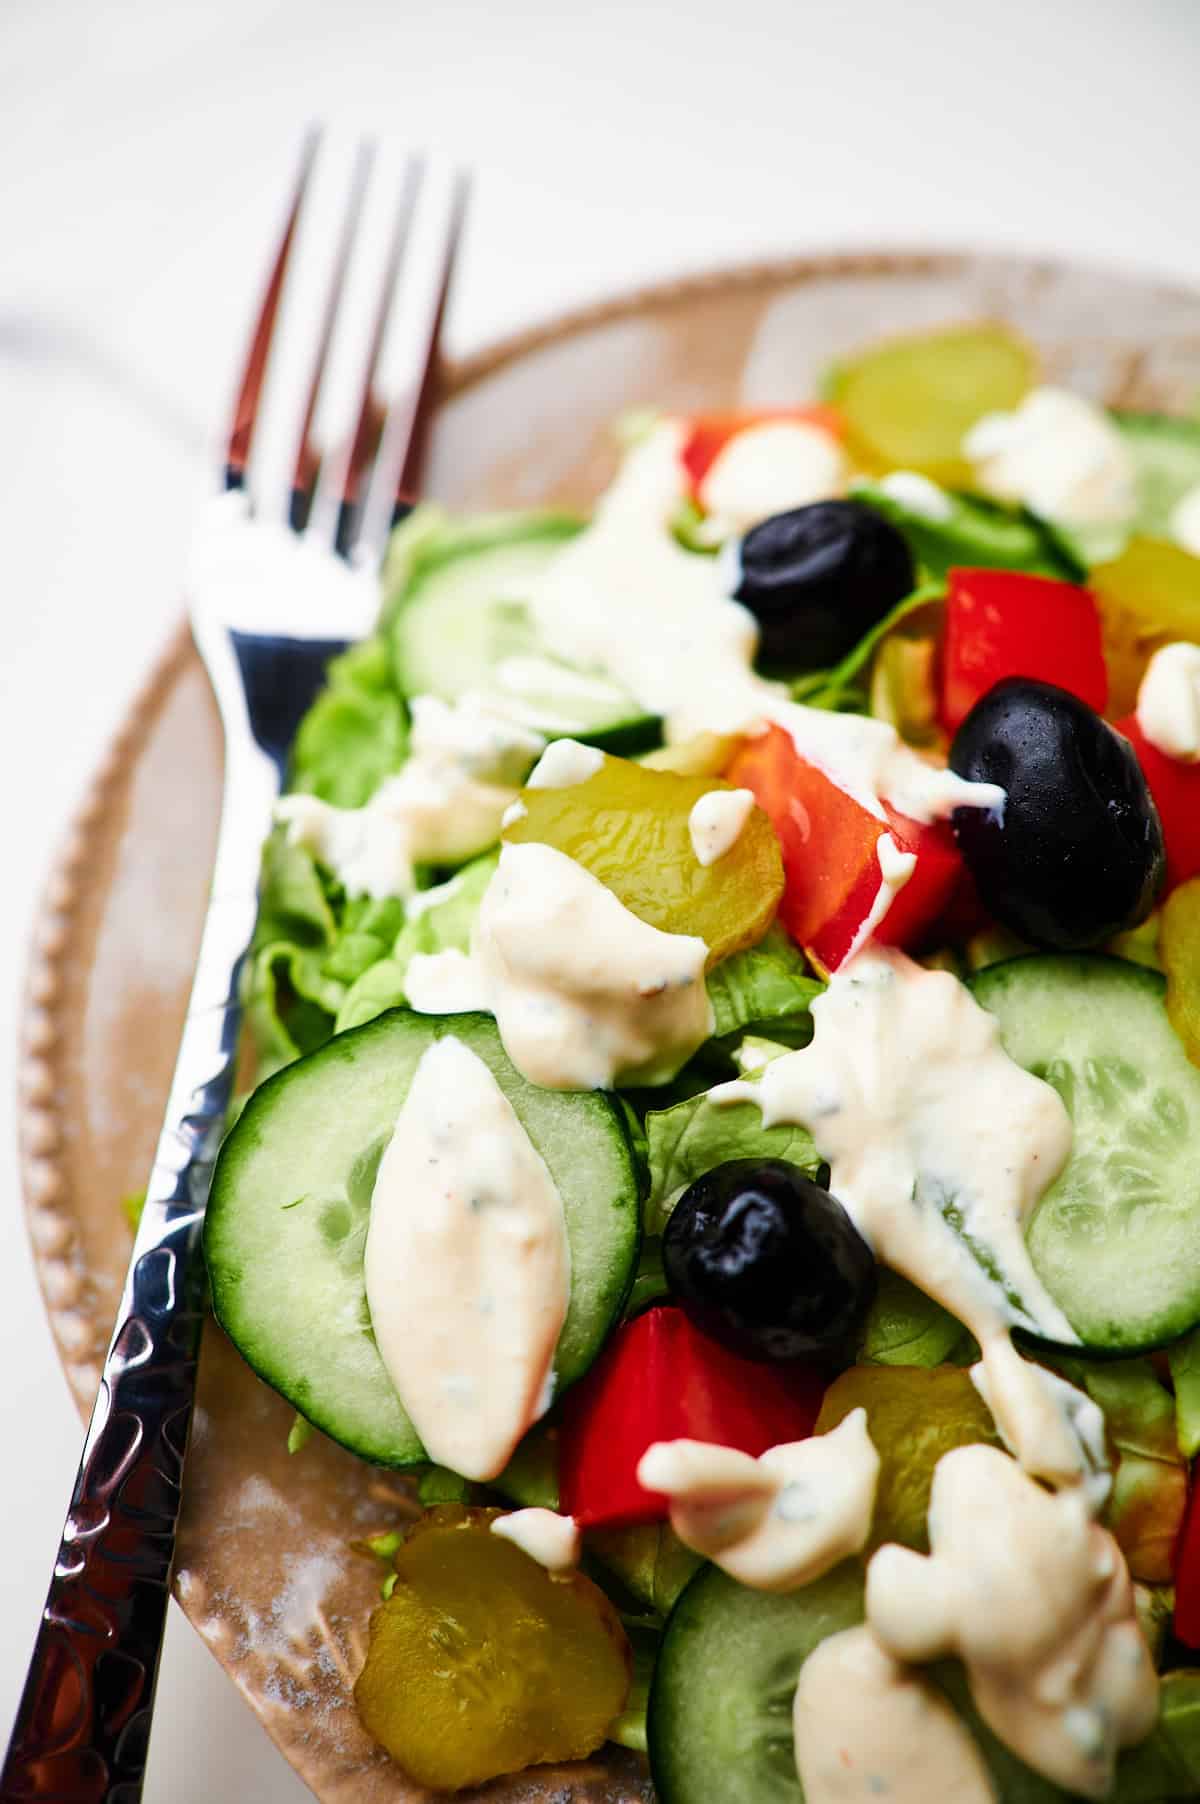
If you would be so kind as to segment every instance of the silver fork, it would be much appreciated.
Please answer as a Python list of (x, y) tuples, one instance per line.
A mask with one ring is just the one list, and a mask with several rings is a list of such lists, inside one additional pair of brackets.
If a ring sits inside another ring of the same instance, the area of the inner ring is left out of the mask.
[(211, 894), (185, 1026), (143, 1213), (0, 1785), (3, 1804), (40, 1798), (70, 1804), (135, 1804), (141, 1796), (197, 1369), (203, 1297), (200, 1233), (211, 1175), (230, 1098), (240, 1013), (239, 978), (256, 919), (259, 861), (296, 726), (320, 685), (328, 658), (373, 625), (378, 602), (377, 574), (402, 477), (410, 477), (414, 440), (465, 203), (464, 179), (449, 168), (395, 158), (389, 148), (310, 135), (241, 382), (219, 495), (199, 531), (189, 594), (192, 630), (216, 694), (225, 735), (224, 799)]

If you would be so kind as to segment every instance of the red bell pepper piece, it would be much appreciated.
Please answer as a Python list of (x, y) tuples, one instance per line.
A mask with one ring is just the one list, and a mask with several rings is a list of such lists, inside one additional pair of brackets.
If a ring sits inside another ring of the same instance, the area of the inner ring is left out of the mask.
[(917, 943), (944, 909), (961, 881), (963, 866), (948, 823), (919, 824), (885, 804), (882, 821), (815, 765), (801, 757), (786, 731), (774, 725), (742, 747), (724, 774), (733, 785), (750, 789), (772, 821), (782, 847), (786, 888), (778, 914), (783, 927), (821, 969), (832, 972), (845, 960), (876, 901), (883, 880), (876, 845), (883, 834), (890, 834), (900, 852), (916, 854), (916, 867), (872, 932), (878, 943), (905, 947)]
[(1163, 752), (1146, 739), (1134, 713), (1113, 724), (1131, 742), (1162, 823), (1167, 861), (1165, 892), (1200, 874), (1200, 764), (1178, 760)]
[(844, 428), (840, 416), (834, 408), (819, 403), (797, 408), (715, 413), (696, 417), (688, 422), (689, 432), (679, 455), (688, 475), (691, 497), (698, 501), (700, 488), (706, 475), (719, 454), (734, 436), (751, 427), (775, 423), (800, 423), (814, 426), (837, 438), (844, 436)]
[(1200, 1482), (1196, 1481), (1200, 1465), (1194, 1465), (1188, 1506), (1176, 1545), (1174, 1559), (1174, 1573), (1176, 1592), (1173, 1625), (1177, 1638), (1190, 1648), (1200, 1649)]
[(1102, 713), (1107, 702), (1108, 686), (1098, 609), (1089, 590), (1051, 578), (997, 569), (954, 568), (950, 570), (941, 656), (939, 713), (946, 728), (953, 733), (974, 705), (997, 681), (1010, 676), (1030, 677), (1063, 687)]
[(819, 1412), (825, 1380), (808, 1366), (762, 1364), (739, 1357), (699, 1331), (679, 1307), (654, 1307), (621, 1327), (587, 1375), (564, 1399), (559, 1438), (560, 1506), (583, 1527), (616, 1527), (667, 1519), (668, 1498), (642, 1488), (636, 1476), (640, 1458), (654, 1442), (684, 1438), (736, 1448), (755, 1457), (773, 1446), (810, 1436)]

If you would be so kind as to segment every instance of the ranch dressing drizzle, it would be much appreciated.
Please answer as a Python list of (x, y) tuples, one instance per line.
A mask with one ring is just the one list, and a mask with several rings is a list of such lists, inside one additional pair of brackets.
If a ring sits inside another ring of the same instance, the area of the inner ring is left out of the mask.
[(1145, 738), (1168, 757), (1190, 763), (1200, 760), (1200, 646), (1184, 642), (1165, 645), (1154, 653), (1147, 666), (1137, 696), (1136, 717)]
[(865, 1625), (824, 1638), (803, 1663), (793, 1704), (793, 1730), (797, 1771), (808, 1804), (913, 1804), (999, 1804), (981, 1750), (964, 1722), (934, 1684), (890, 1656)]
[(471, 952), (508, 1055), (529, 1081), (554, 1089), (612, 1088), (617, 1082), (667, 1082), (712, 1032), (712, 1013), (704, 978), (708, 947), (700, 937), (663, 932), (642, 921), (585, 868), (555, 848), (532, 842), (504, 846), (475, 923)]
[(699, 499), (710, 519), (712, 538), (718, 542), (731, 533), (741, 533), (767, 517), (843, 493), (847, 458), (834, 435), (809, 422), (776, 420), (745, 428), (733, 435), (717, 454), (699, 486)]
[(649, 711), (664, 716), (668, 741), (678, 742), (702, 733), (755, 733), (772, 720), (788, 731), (798, 749), (886, 823), (883, 801), (919, 822), (942, 818), (959, 806), (1002, 807), (1005, 792), (993, 784), (972, 784), (918, 756), (887, 722), (804, 707), (790, 701), (784, 686), (761, 679), (752, 669), (758, 641), (757, 625), (749, 611), (728, 596), (727, 561), (686, 552), (674, 539), (668, 524), (685, 491), (680, 456), (685, 428), (666, 420), (632, 448), (597, 507), (591, 524), (556, 553), (531, 602), (541, 632), (552, 651), (577, 664), (607, 671)]
[(720, 860), (737, 841), (755, 805), (755, 797), (752, 791), (745, 789), (711, 791), (697, 800), (689, 813), (689, 835), (697, 861), (705, 868)]
[(473, 1480), (487, 1481), (503, 1470), (522, 1435), (549, 1405), (555, 1348), (570, 1304), (570, 1256), (562, 1200), (548, 1170), (488, 1067), (461, 1041), (450, 1035), (423, 1053), (381, 1162), (373, 1191), (364, 1262), (367, 1301), (380, 1356), (431, 1459)]
[(1004, 501), (1024, 503), (1043, 516), (1081, 524), (1120, 524), (1132, 517), (1136, 504), (1135, 468), (1128, 445), (1103, 408), (1074, 392), (1045, 386), (1029, 393), (1015, 411), (987, 414), (970, 429), (963, 442), (964, 454), (973, 464), (977, 481), (986, 492)]
[(491, 1532), (513, 1543), (553, 1575), (565, 1574), (578, 1565), (581, 1548), (581, 1533), (573, 1518), (545, 1508), (532, 1507), (506, 1514), (492, 1521)]
[[(1030, 1766), (1070, 1792), (1097, 1799), (1109, 1796), (1117, 1752), (1148, 1735), (1157, 1715), (1158, 1680), (1135, 1616), (1132, 1581), (1114, 1537), (1090, 1519), (1086, 1499), (1078, 1489), (1051, 1494), (1029, 1479), (1010, 1458), (996, 1449), (974, 1444), (945, 1454), (935, 1471), (928, 1519), (931, 1549), (928, 1557), (891, 1544), (879, 1550), (867, 1569), (866, 1622), (884, 1650), (899, 1660), (924, 1662), (955, 1654), (963, 1660), (975, 1705), (994, 1732)], [(957, 1796), (935, 1787), (927, 1796)]]
[(410, 896), (415, 888), (414, 866), (420, 863), (457, 863), (495, 843), (504, 812), (517, 797), (524, 775), (545, 744), (542, 737), (493, 713), (468, 696), (452, 707), (433, 696), (413, 697), (410, 756), (396, 776), (386, 779), (365, 807), (341, 809), (309, 795), (286, 795), (276, 806), (276, 819), (285, 824), (290, 842), (306, 848), (337, 875), (350, 895)]
[[(771, 1061), (756, 1082), (735, 1081), (710, 1091), (712, 1100), (757, 1102), (767, 1127), (784, 1121), (806, 1126), (832, 1169), (831, 1186), (878, 1257), (955, 1313), (977, 1337), (1000, 1430), (1028, 1469), (1055, 1483), (1077, 1483), (1093, 1471), (1089, 1443), (1039, 1368), (1015, 1354), (1008, 1333), (1020, 1321), (1059, 1341), (1075, 1341), (1074, 1331), (1033, 1272), (1022, 1234), (1023, 1219), (1061, 1168), (1071, 1148), (1071, 1122), (1056, 1091), (1015, 1064), (1002, 1049), (996, 1022), (951, 973), (923, 969), (896, 951), (869, 946), (834, 975), (813, 1006), (814, 1039), (809, 1047)], [(1004, 1274), (1004, 1285), (989, 1276), (967, 1247), (968, 1240)], [(1096, 1407), (1079, 1398), (1085, 1420)]]
[(637, 1474), (640, 1485), (670, 1497), (670, 1523), (681, 1540), (748, 1587), (779, 1593), (807, 1584), (864, 1546), (870, 1529), (880, 1460), (867, 1431), (866, 1410), (856, 1409), (830, 1433), (771, 1448), (756, 1459), (735, 1449), (684, 1439), (654, 1443), (640, 1459)]

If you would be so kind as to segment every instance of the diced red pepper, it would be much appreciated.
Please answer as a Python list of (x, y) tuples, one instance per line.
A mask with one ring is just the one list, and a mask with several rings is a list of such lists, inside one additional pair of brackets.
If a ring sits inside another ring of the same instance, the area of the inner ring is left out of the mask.
[(1190, 1648), (1200, 1649), (1200, 1484), (1197, 1480), (1199, 1464), (1193, 1466), (1191, 1487), (1186, 1514), (1175, 1549), (1174, 1570), (1176, 1592), (1173, 1625), (1177, 1638)]
[(655, 1442), (684, 1438), (735, 1448), (756, 1457), (769, 1447), (809, 1437), (816, 1421), (825, 1385), (821, 1376), (807, 1366), (759, 1364), (736, 1355), (698, 1330), (680, 1308), (654, 1307), (621, 1327), (584, 1379), (569, 1392), (563, 1404), (559, 1442), (561, 1508), (583, 1527), (616, 1527), (667, 1519), (668, 1499), (639, 1485), (636, 1474), (641, 1455)]
[(1102, 713), (1107, 702), (1108, 680), (1103, 656), (1100, 617), (1094, 598), (1087, 589), (1047, 577), (995, 569), (953, 568), (949, 573), (941, 659), (940, 716), (947, 729), (954, 732), (973, 706), (997, 682), (1009, 676), (1026, 676), (1063, 687)]
[(1135, 713), (1113, 724), (1131, 742), (1162, 822), (1167, 862), (1166, 891), (1200, 874), (1200, 764), (1174, 759), (1146, 740)]
[(800, 756), (785, 729), (775, 726), (742, 746), (725, 774), (733, 785), (750, 789), (772, 821), (782, 848), (786, 886), (779, 912), (780, 923), (821, 969), (832, 972), (845, 960), (877, 900), (883, 879), (876, 845), (887, 832), (901, 852), (916, 854), (916, 867), (872, 932), (878, 943), (904, 947), (917, 944), (948, 903), (961, 881), (962, 863), (948, 823), (920, 824), (884, 804), (883, 821), (816, 766)]
[(798, 423), (812, 425), (839, 439), (844, 435), (843, 423), (836, 409), (821, 403), (798, 408), (716, 413), (694, 417), (688, 424), (690, 429), (681, 451), (681, 460), (689, 476), (691, 496), (697, 500), (704, 479), (719, 454), (733, 437), (751, 427), (775, 423)]

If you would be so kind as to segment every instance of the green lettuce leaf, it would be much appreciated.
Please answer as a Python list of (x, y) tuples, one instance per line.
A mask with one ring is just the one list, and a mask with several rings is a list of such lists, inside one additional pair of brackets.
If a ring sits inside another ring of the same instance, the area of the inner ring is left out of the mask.
[(1101, 1407), (1116, 1458), (1112, 1489), (1102, 1519), (1119, 1543), (1135, 1578), (1152, 1583), (1168, 1583), (1172, 1575), (1172, 1553), (1182, 1522), (1187, 1496), (1187, 1466), (1177, 1444), (1175, 1401), (1145, 1358), (1109, 1362), (1059, 1361), (1060, 1368)]
[(806, 1045), (812, 1036), (811, 1004), (825, 986), (811, 974), (803, 955), (779, 925), (772, 926), (760, 942), (725, 959), (707, 975), (707, 987), (714, 1018), (714, 1035), (720, 1053), (728, 1053), (731, 1037), (750, 1033), (792, 1046)]
[(304, 948), (330, 947), (338, 932), (338, 921), (330, 898), (311, 853), (290, 843), (281, 828), (274, 830), (264, 845), (260, 883), (260, 903), (253, 944), (255, 949), (285, 941)]
[(764, 1128), (760, 1109), (752, 1100), (726, 1104), (713, 1101), (710, 1092), (703, 1092), (668, 1109), (647, 1112), (644, 1123), (650, 1176), (650, 1192), (645, 1211), (646, 1234), (660, 1234), (679, 1196), (695, 1179), (725, 1161), (737, 1158), (780, 1159), (792, 1162), (814, 1177), (821, 1163), (810, 1135), (801, 1127), (787, 1123)]
[(851, 493), (897, 527), (907, 541), (924, 579), (940, 580), (953, 565), (1004, 568), (1076, 581), (1084, 574), (1074, 554), (1028, 510), (1009, 508), (981, 497), (944, 490), (950, 511), (946, 520), (931, 520), (872, 482), (856, 483)]
[(1176, 1429), (1178, 1446), (1186, 1457), (1193, 1458), (1200, 1450), (1200, 1329), (1196, 1329), (1168, 1348), (1167, 1353), (1172, 1380), (1175, 1388)]
[[(473, 860), (446, 883), (419, 894), (391, 944), (382, 943), (376, 959), (366, 961), (348, 982), (349, 986), (338, 1011), (333, 1031), (341, 1032), (376, 1018), (381, 1012), (406, 1003), (405, 978), (410, 959), (417, 954), (432, 954), (447, 950), (468, 951), (472, 928), (481, 900), (498, 862), (498, 854), (490, 851)], [(362, 916), (355, 932), (346, 938), (362, 939), (364, 927), (374, 927), (374, 917)]]
[(386, 641), (374, 635), (330, 662), (325, 686), (301, 722), (293, 747), (289, 786), (346, 809), (364, 805), (386, 777), (398, 770), (406, 755), (408, 738), (407, 711), (395, 683)]
[(865, 1324), (862, 1344), (858, 1356), (860, 1363), (931, 1368), (948, 1361), (955, 1348), (969, 1337), (958, 1319), (900, 1275), (882, 1267), (878, 1271), (878, 1290)]

